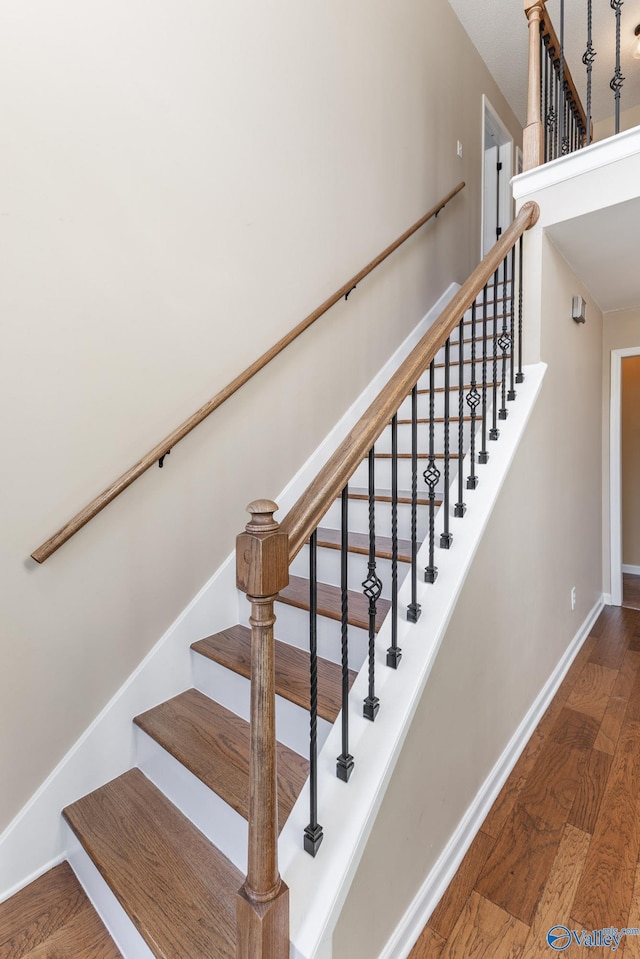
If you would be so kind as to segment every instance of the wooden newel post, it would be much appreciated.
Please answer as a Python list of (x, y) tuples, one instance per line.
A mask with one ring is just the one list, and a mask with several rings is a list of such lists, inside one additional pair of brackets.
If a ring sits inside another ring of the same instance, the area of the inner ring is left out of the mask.
[(544, 11), (544, 0), (524, 0), (524, 10), (528, 20), (529, 35), (528, 56), (528, 91), (527, 124), (523, 132), (523, 170), (527, 171), (541, 165), (543, 161), (543, 127), (541, 113), (540, 91), (541, 87), (540, 58), (540, 26)]
[(247, 878), (237, 897), (237, 959), (286, 959), (289, 955), (289, 889), (279, 876), (277, 856), (278, 826), (276, 761), (274, 645), (274, 602), (278, 594), (289, 582), (289, 554), (287, 533), (282, 533), (273, 515), (278, 508), (271, 500), (258, 500), (246, 507), (252, 518), (236, 541), (237, 585), (246, 594), (250, 604), (252, 674), (251, 685), (251, 733), (248, 864)]

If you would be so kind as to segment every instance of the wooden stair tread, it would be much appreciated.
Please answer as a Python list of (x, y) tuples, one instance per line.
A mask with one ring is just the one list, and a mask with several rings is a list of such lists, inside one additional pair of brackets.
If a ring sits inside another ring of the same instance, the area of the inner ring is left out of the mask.
[(121, 955), (67, 862), (50, 870), (0, 905), (0, 956), (10, 959), (75, 959), (122, 959)]
[[(317, 594), (318, 614), (334, 620), (341, 621), (341, 588), (318, 582), (317, 587)], [(278, 601), (302, 609), (309, 610), (309, 581), (303, 577), (291, 576), (289, 584), (278, 596)], [(369, 626), (368, 608), (369, 604), (364, 594), (350, 589), (348, 595), (349, 610), (348, 615), (348, 624), (368, 630)], [(378, 599), (375, 628), (378, 632), (391, 604), (389, 600)]]
[[(368, 501), (369, 496), (367, 487), (353, 487), (349, 486), (348, 493), (350, 499), (361, 500)], [(374, 492), (374, 497), (377, 502), (391, 502), (391, 491), (384, 489), (376, 489)], [(411, 491), (402, 491), (398, 490), (398, 503), (405, 505), (410, 505), (412, 500)], [(430, 502), (429, 495), (418, 494), (416, 503), (420, 506), (428, 506)], [(435, 502), (437, 506), (441, 506), (441, 499), (437, 498)]]
[(63, 814), (102, 875), (157, 959), (201, 959), (205, 956), (227, 959), (235, 958), (235, 899), (244, 878), (238, 869), (190, 823), (138, 769), (133, 769), (66, 808)]
[[(190, 689), (136, 717), (134, 722), (242, 816), (248, 820), (250, 736), (249, 723), (197, 690)], [(309, 762), (281, 743), (277, 743), (279, 827), (283, 826), (308, 776)]]
[[(341, 550), (342, 542), (341, 531), (332, 529), (319, 527), (317, 531), (317, 543), (319, 547)], [(350, 531), (348, 537), (348, 548), (349, 552), (365, 555), (369, 555), (369, 535)], [(375, 555), (379, 558), (392, 560), (392, 541), (391, 537), (376, 535), (375, 540)], [(398, 538), (397, 545), (399, 562), (411, 563), (411, 541)]]
[[(275, 693), (307, 710), (310, 708), (309, 675), (309, 653), (276, 639), (275, 644)], [(241, 625), (236, 625), (192, 644), (193, 650), (248, 679), (251, 674), (251, 634), (248, 627)], [(333, 724), (341, 709), (341, 666), (320, 657), (318, 661), (318, 715)], [(353, 683), (358, 673), (349, 670), (349, 688)]]

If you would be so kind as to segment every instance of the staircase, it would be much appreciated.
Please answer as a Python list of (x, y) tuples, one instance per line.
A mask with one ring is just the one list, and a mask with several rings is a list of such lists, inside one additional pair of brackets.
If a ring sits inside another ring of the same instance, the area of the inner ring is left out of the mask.
[[(250, 631), (244, 624), (229, 624), (228, 628), (191, 645), (197, 686), (135, 717), (139, 765), (64, 809), (63, 816), (73, 833), (70, 860), (86, 889), (93, 893), (98, 908), (127, 959), (197, 959), (236, 956), (236, 895), (243, 883), (246, 860), (250, 746), (250, 727), (237, 712), (246, 712), (250, 686)], [(279, 741), (277, 751), (279, 829), (284, 825), (308, 776), (309, 679), (308, 632), (309, 587), (307, 547), (294, 560), (288, 585), (279, 595), (276, 626), (275, 669)], [(333, 505), (318, 530), (318, 736), (320, 749), (341, 710), (340, 622), (340, 503)], [(368, 463), (362, 463), (349, 485), (349, 686), (367, 660), (369, 604), (362, 592), (369, 551)], [(390, 430), (388, 426), (375, 446), (376, 565), (384, 589), (376, 607), (376, 632), (390, 611), (391, 514)], [(411, 562), (411, 398), (398, 411), (398, 557), (400, 581)], [(465, 398), (473, 381), (482, 381), (481, 355), (472, 367), (471, 314), (465, 317), (462, 345), (457, 332), (452, 335), (450, 364), (452, 409), (458, 410), (459, 363), (463, 362)], [(438, 445), (437, 459), (442, 460), (444, 351), (435, 360), (436, 375), (434, 427)], [(425, 439), (429, 428), (428, 381), (418, 382), (418, 431), (424, 434), (418, 461), (419, 477), (426, 466)], [(430, 494), (420, 478), (417, 502), (418, 540), (426, 535)], [(470, 416), (465, 408), (465, 452), (470, 440)], [(456, 481), (457, 455), (450, 458), (450, 483)], [(0, 907), (0, 930), (12, 903)], [(433, 499), (439, 509), (445, 492), (441, 487)], [(457, 436), (458, 415), (451, 415), (451, 432)], [(493, 326), (491, 301), (488, 328)], [(234, 712), (239, 699), (246, 705)]]

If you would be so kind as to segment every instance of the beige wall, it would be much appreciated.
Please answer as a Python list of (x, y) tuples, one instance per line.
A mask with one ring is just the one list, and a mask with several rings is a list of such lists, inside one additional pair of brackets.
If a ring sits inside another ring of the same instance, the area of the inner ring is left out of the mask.
[[(602, 315), (584, 287), (573, 276), (567, 263), (548, 240), (542, 242), (542, 359), (549, 364), (542, 391), (469, 574), (341, 916), (334, 936), (334, 959), (366, 959), (378, 955), (412, 901), (470, 803), (602, 591), (600, 506), (601, 494), (599, 417), (602, 403), (601, 368)], [(588, 322), (579, 328), (570, 318), (571, 296), (580, 292), (588, 301)], [(576, 586), (578, 603), (572, 612), (569, 591)]]
[[(621, 111), (620, 118), (620, 131), (626, 131), (636, 126), (640, 125), (640, 104)], [(593, 133), (594, 142), (608, 137), (614, 135), (615, 131), (615, 114), (594, 124)]]
[(623, 563), (640, 567), (640, 356), (622, 358), (621, 410), (621, 475), (622, 497), (622, 551)]
[[(517, 136), (517, 122), (445, 0), (418, 5), (410, 0), (262, 4), (119, 0), (108, 3), (9, 3), (0, 41), (3, 282), (0, 287), (3, 328), (3, 495), (0, 505), (1, 658), (0, 683), (0, 829), (9, 821), (233, 547), (251, 498), (276, 495), (390, 354), (452, 280), (463, 281), (476, 262), (480, 243), (481, 103), (484, 92)], [(319, 303), (463, 178), (468, 187), (452, 206), (170, 456), (163, 471), (151, 471), (41, 568), (28, 559), (31, 551), (106, 485)], [(456, 139), (464, 144), (464, 159), (456, 157)]]
[(603, 518), (603, 577), (605, 593), (611, 590), (610, 574), (611, 563), (610, 550), (610, 426), (611, 357), (611, 351), (637, 347), (640, 351), (640, 308), (605, 314), (603, 328), (603, 401), (602, 420), (603, 442)]

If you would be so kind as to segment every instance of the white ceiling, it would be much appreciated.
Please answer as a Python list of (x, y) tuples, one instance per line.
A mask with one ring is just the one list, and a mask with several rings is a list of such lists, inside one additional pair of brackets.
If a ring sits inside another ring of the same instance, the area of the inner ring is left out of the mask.
[(572, 267), (574, 271), (584, 282), (603, 312), (632, 308), (640, 306), (640, 272), (638, 268), (638, 252), (640, 248), (640, 197), (627, 202), (609, 207), (548, 227), (547, 233)]
[[(521, 123), (526, 123), (527, 67), (527, 23), (521, 0), (448, 0)], [(595, 123), (614, 114), (614, 99), (608, 84), (615, 70), (615, 16), (608, 0), (593, 0), (593, 42), (597, 54), (593, 70), (593, 118)], [(583, 102), (586, 107), (586, 74), (581, 59), (586, 47), (586, 0), (565, 0), (565, 37), (566, 59)], [(621, 96), (621, 109), (640, 104), (640, 60), (634, 60), (631, 54), (635, 26), (640, 23), (640, 0), (624, 0), (621, 19), (622, 74), (626, 77)], [(548, 0), (546, 5), (558, 36), (560, 31), (560, 0)]]

